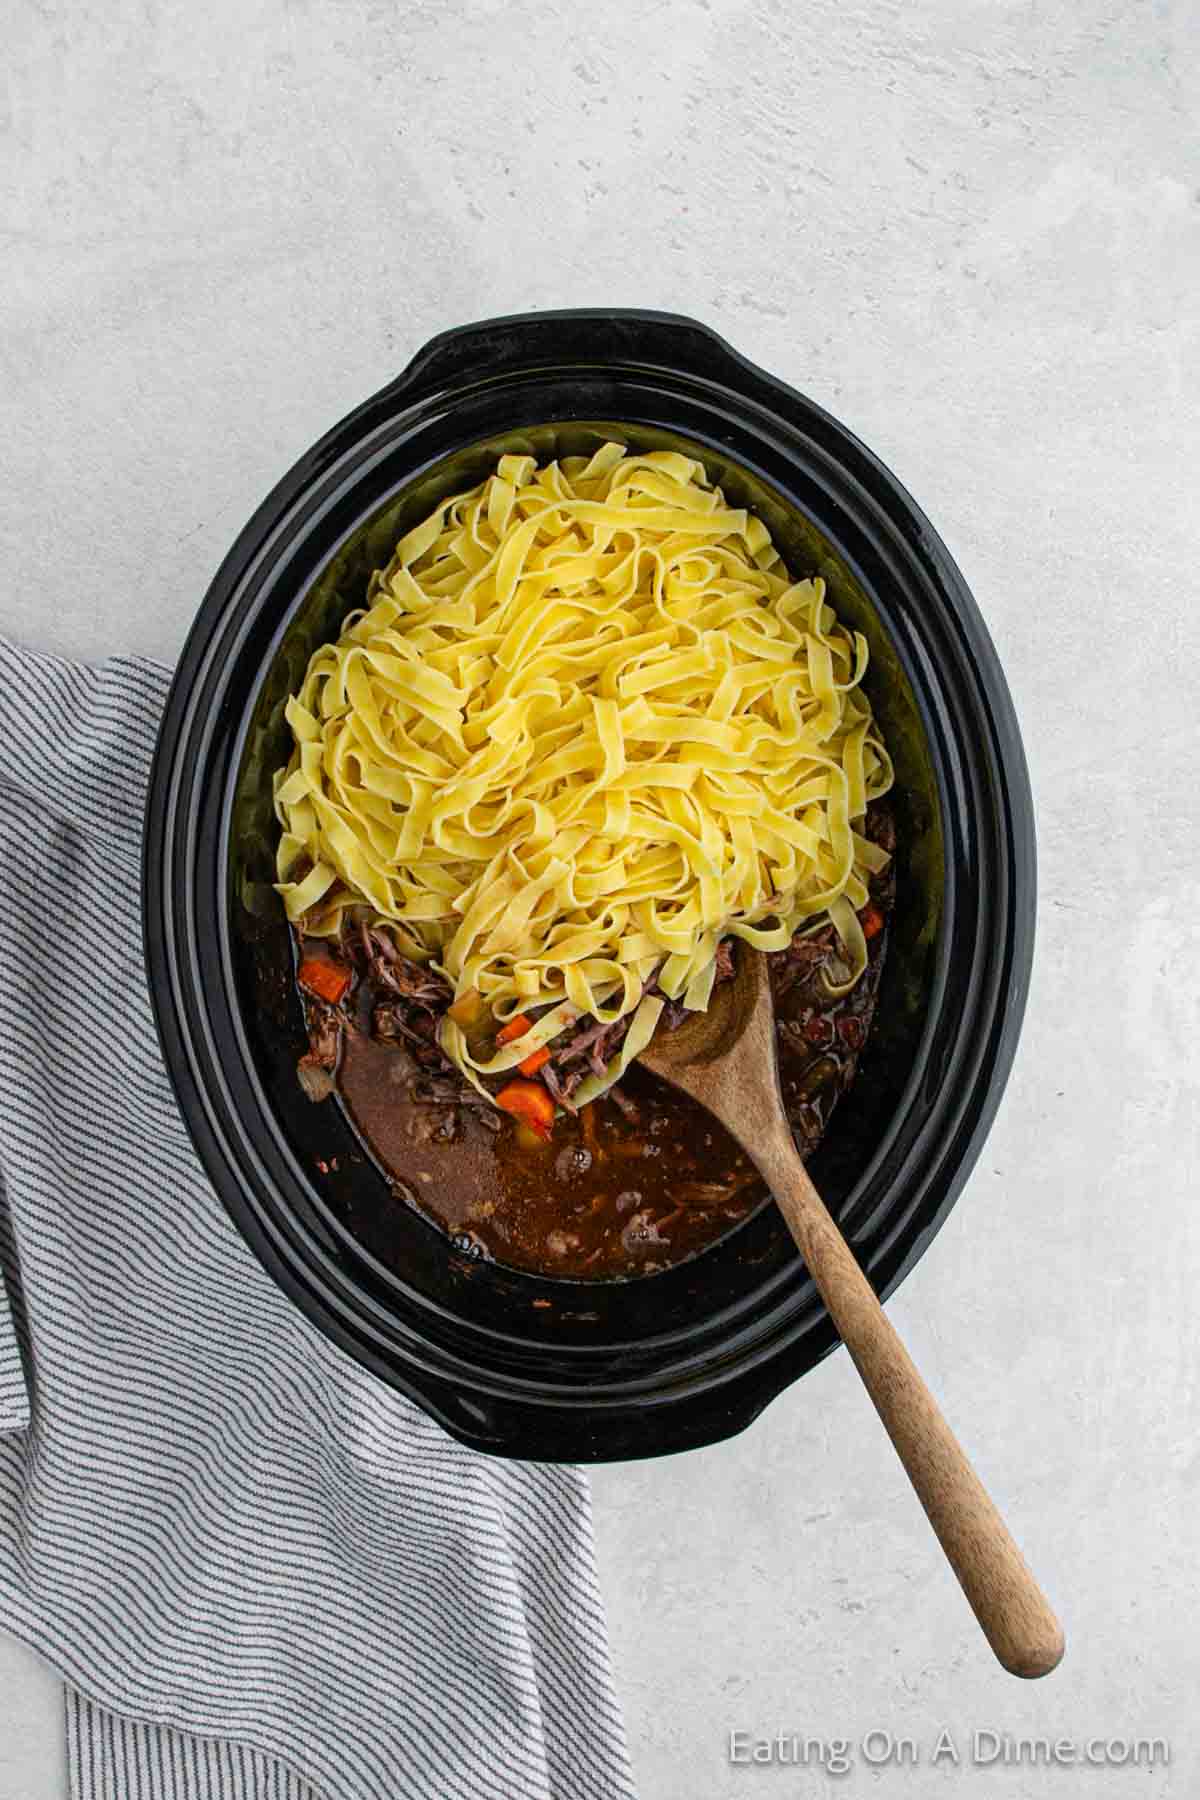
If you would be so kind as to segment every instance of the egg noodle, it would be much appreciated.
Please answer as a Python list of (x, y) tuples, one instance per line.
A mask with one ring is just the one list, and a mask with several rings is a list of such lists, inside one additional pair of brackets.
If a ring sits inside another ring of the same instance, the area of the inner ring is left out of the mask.
[(278, 886), (289, 917), (311, 935), (336, 935), (349, 908), (395, 925), (408, 952), (439, 967), (460, 995), (477, 988), (497, 1020), (547, 1007), (520, 1039), (478, 1062), (452, 1019), (441, 1021), (442, 1048), (483, 1092), (478, 1076), (510, 1069), (584, 1013), (609, 1022), (635, 1012), (619, 1059), (577, 1090), (580, 1104), (604, 1090), (649, 1041), (666, 996), (703, 1010), (712, 991), (717, 943), (730, 934), (766, 952), (786, 946), (797, 928), (833, 922), (849, 989), (866, 966), (866, 943), (856, 915), (887, 856), (855, 829), (869, 801), (890, 788), (893, 770), (861, 687), (867, 643), (838, 624), (821, 580), (791, 581), (762, 521), (728, 504), (698, 462), (675, 452), (632, 454), (610, 442), (593, 455), (537, 465), (531, 456), (505, 455), (482, 485), (446, 500), (403, 539), (336, 641), (317, 650), (286, 712), (296, 747), (276, 779)]

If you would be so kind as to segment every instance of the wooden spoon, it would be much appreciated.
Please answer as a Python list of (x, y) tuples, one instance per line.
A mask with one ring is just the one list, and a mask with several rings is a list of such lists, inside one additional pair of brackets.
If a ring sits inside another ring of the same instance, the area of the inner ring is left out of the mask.
[(772, 999), (764, 956), (739, 945), (737, 974), (714, 989), (708, 1012), (691, 1014), (675, 1032), (660, 1030), (640, 1058), (643, 1065), (705, 1106), (737, 1140), (766, 1179), (949, 1561), (998, 1660), (1013, 1674), (1032, 1679), (1054, 1670), (1065, 1650), (1062, 1629), (1007, 1529), (806, 1172), (794, 1143), (779, 1087)]

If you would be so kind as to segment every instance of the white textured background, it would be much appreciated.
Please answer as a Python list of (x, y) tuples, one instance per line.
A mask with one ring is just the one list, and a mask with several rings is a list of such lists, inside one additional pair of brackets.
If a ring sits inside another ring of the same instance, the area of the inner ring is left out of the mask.
[[(435, 330), (490, 313), (584, 303), (642, 304), (691, 312), (843, 417), (916, 492), (962, 564), (1000, 646), (1023, 722), (1039, 805), (1043, 905), (1034, 993), (1014, 1081), (982, 1160), (951, 1222), (891, 1308), (1068, 1621), (1069, 1659), (1051, 1680), (1025, 1688), (995, 1670), (840, 1354), (724, 1449), (596, 1474), (599, 1545), (643, 1800), (848, 1796), (1195, 1796), (1200, 1790), (1197, 1385), (1200, 942), (1197, 764), (1200, 172), (1196, 135), (1200, 13), (1192, 0), (790, 5), (787, 0), (613, 0), (605, 7), (391, 0), (6, 0), (0, 372), (0, 631), (77, 654), (136, 649), (172, 660), (214, 566), (256, 501), (313, 438), (396, 371)], [(795, 1771), (728, 1767), (726, 1732), (911, 1733), (927, 1748), (941, 1724), (1063, 1737), (1167, 1735), (1173, 1762), (1155, 1774), (1080, 1770)], [(46, 1800), (65, 1791), (56, 1681), (22, 1649), (0, 1642), (0, 1800)]]

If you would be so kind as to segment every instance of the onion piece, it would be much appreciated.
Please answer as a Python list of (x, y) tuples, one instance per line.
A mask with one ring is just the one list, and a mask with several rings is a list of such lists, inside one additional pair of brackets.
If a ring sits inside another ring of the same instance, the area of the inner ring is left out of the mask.
[(333, 1093), (335, 1086), (333, 1073), (308, 1056), (303, 1056), (297, 1066), (297, 1074), (300, 1086), (308, 1099), (315, 1103), (323, 1102)]

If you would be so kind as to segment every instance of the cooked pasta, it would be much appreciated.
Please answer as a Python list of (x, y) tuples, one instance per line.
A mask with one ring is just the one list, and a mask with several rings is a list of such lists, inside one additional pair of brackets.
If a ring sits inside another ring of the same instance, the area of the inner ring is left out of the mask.
[(636, 1012), (622, 1051), (622, 1068), (649, 1039), (665, 996), (703, 1009), (712, 990), (717, 946), (729, 934), (765, 951), (783, 947), (805, 925), (833, 922), (849, 988), (867, 961), (858, 915), (885, 854), (856, 830), (868, 803), (891, 786), (891, 765), (862, 689), (867, 643), (838, 623), (820, 580), (791, 581), (762, 521), (728, 503), (698, 462), (674, 451), (633, 454), (610, 442), (591, 456), (536, 466), (533, 457), (506, 455), (481, 485), (448, 499), (404, 538), (337, 640), (318, 649), (287, 709), (295, 751), (277, 777), (278, 885), (289, 917), (312, 936), (337, 934), (349, 908), (396, 926), (410, 954), (432, 961), (460, 996), (475, 988), (498, 1020), (542, 1007), (530, 1031), (479, 1063), (453, 1020), (442, 1021), (442, 1046), (470, 1079), (510, 1069), (584, 1013), (606, 1022)]

